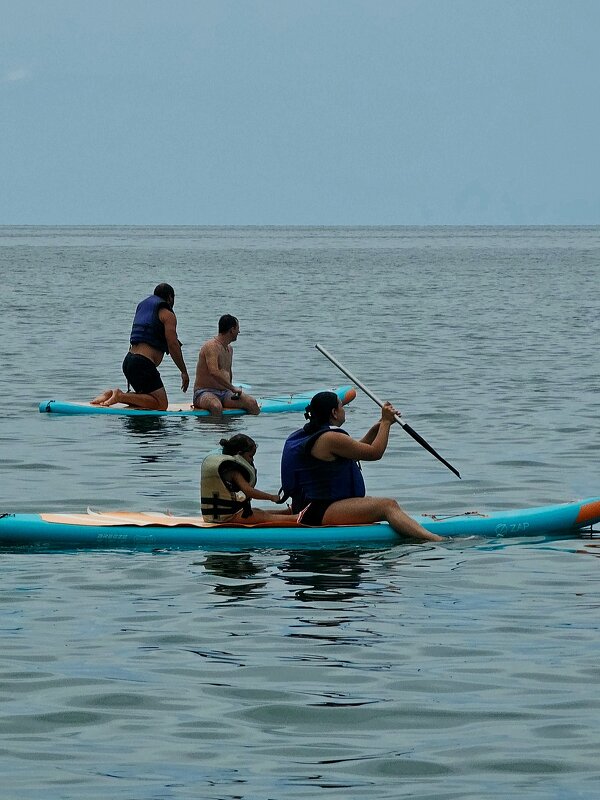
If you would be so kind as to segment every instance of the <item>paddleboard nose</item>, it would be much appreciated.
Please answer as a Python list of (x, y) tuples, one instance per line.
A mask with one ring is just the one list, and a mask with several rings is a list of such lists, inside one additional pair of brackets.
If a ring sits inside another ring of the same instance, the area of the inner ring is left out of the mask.
[(590, 502), (583, 503), (580, 508), (576, 520), (577, 526), (582, 526), (588, 524), (595, 524), (600, 518), (600, 500), (595, 500)]
[(349, 388), (346, 392), (342, 398), (342, 405), (345, 405), (351, 402), (351, 401), (355, 399), (356, 395), (356, 390), (353, 388)]

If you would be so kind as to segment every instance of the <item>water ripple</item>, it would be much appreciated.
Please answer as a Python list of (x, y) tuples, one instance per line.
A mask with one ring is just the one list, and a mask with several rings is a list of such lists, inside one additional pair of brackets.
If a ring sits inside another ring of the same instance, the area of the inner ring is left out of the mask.
[[(592, 539), (553, 541), (534, 536), (517, 540), (460, 539), (434, 548), (402, 545), (377, 552), (71, 552), (2, 551), (0, 680), (3, 688), (0, 739), (4, 796), (21, 800), (146, 800), (291, 798), (453, 800), (518, 797), (546, 800), (595, 800), (600, 772), (597, 755), (598, 608), (598, 544)], [(321, 340), (381, 396), (392, 399), (421, 434), (462, 471), (461, 482), (395, 427), (384, 460), (362, 465), (370, 493), (395, 496), (409, 511), (438, 513), (529, 506), (600, 494), (596, 454), (598, 372), (581, 373), (582, 354), (596, 354), (598, 326), (590, 284), (600, 253), (600, 229), (218, 228), (22, 228), (0, 232), (0, 265), (14, 278), (5, 285), (5, 413), (0, 420), (2, 510), (18, 511), (134, 508), (196, 513), (200, 459), (228, 432), (245, 432), (257, 439), (261, 487), (277, 490), (281, 442), (300, 421), (287, 415), (218, 421), (63, 418), (37, 413), (36, 402), (47, 396), (85, 398), (118, 381), (133, 305), (157, 264), (179, 290), (177, 311), (188, 360), (213, 329), (224, 300), (241, 317), (243, 334), (236, 346), (236, 373), (263, 394), (341, 382), (340, 376), (312, 347)], [(348, 409), (347, 429), (360, 435), (378, 418), (375, 406), (361, 395)], [(179, 400), (177, 370), (167, 361), (160, 369), (171, 394)], [(92, 360), (88, 319), (95, 319)], [(322, 291), (324, 274), (336, 293)]]

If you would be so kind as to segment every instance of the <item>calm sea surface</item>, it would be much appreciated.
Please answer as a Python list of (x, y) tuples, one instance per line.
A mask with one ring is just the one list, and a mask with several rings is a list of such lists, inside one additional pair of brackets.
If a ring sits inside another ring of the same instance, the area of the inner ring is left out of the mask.
[[(201, 551), (0, 552), (0, 763), (3, 797), (12, 800), (296, 799), (597, 798), (599, 793), (600, 542), (529, 540), (458, 539), (436, 546), (402, 544), (382, 551), (221, 553)], [(600, 228), (86, 228), (0, 227), (0, 274), (4, 288), (0, 486), (0, 511), (127, 509), (196, 513), (200, 461), (224, 434), (245, 431), (258, 441), (259, 487), (276, 491), (282, 442), (304, 420), (291, 414), (226, 420), (59, 417), (37, 413), (41, 399), (91, 399), (100, 389), (123, 384), (121, 369), (135, 304), (162, 280), (175, 285), (180, 340), (191, 372), (201, 343), (214, 334), (221, 313), (238, 315), (242, 330), (235, 348), (234, 375), (262, 396), (348, 382), (313, 346), (319, 341), (378, 394), (391, 400), (422, 435), (462, 472), (462, 482), (397, 429), (382, 462), (363, 466), (370, 494), (395, 496), (409, 512), (491, 511), (600, 495), (598, 460)], [(378, 417), (376, 405), (360, 395), (350, 408), (346, 428), (360, 436)], [(176, 368), (167, 360), (161, 369), (171, 400), (183, 401)]]

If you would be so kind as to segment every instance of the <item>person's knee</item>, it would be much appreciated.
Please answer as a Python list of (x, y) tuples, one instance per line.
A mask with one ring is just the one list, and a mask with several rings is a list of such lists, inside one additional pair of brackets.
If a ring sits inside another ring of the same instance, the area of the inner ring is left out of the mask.
[(151, 393), (155, 403), (156, 410), (161, 411), (167, 410), (168, 406), (168, 398), (166, 393), (164, 389), (156, 391)]
[(388, 514), (401, 510), (399, 505), (395, 499), (389, 498), (380, 498), (379, 503), (380, 507), (383, 513)]
[(212, 415), (218, 415), (222, 413), (222, 406), (216, 398), (212, 397), (202, 396), (196, 403), (195, 401), (194, 407), (199, 410), (203, 410), (208, 411)]
[(234, 407), (240, 408), (250, 415), (257, 415), (261, 412), (258, 404), (255, 398), (249, 395), (242, 393), (242, 394), (238, 401)]

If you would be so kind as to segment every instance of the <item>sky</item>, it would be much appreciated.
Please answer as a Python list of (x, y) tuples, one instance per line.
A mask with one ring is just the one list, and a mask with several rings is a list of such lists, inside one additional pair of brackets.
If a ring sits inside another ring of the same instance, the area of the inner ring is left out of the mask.
[(600, 224), (600, 0), (0, 0), (0, 224), (257, 225)]

